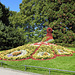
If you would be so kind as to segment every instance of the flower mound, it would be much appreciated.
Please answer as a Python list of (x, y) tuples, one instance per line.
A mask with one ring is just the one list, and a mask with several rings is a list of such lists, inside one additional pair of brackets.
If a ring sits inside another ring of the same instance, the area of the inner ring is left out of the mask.
[(0, 53), (0, 59), (3, 60), (14, 60), (12, 61), (17, 60), (23, 60), (31, 58), (32, 57), (30, 57), (35, 50), (35, 48), (36, 50), (38, 46), (33, 46), (35, 45), (30, 46), (30, 44), (26, 44), (28, 45), (19, 46), (19, 47), (8, 50), (5, 51)]
[(43, 42), (38, 42), (40, 43), (29, 44), (17, 47), (18, 48), (15, 48), (1, 52), (0, 53), (0, 60), (7, 60), (18, 61), (25, 60), (31, 58), (34, 60), (48, 60), (56, 58), (56, 56), (72, 56), (74, 52), (75, 51), (73, 51), (61, 46), (49, 43)]

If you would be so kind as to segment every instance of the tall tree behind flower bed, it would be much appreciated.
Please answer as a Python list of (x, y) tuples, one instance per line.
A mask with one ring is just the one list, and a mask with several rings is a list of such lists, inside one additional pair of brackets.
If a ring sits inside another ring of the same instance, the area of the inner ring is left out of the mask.
[[(28, 25), (26, 26), (25, 24), (25, 26), (29, 32), (36, 29), (35, 28), (35, 27), (39, 27), (37, 28), (37, 32), (40, 28), (41, 30), (41, 32), (45, 32), (43, 33), (41, 33), (42, 37), (41, 35), (42, 38), (44, 33), (46, 32), (41, 28), (45, 28), (46, 31), (46, 25), (47, 27), (50, 26), (54, 31), (53, 36), (55, 40), (56, 43), (64, 43), (71, 44), (75, 44), (74, 40), (75, 40), (75, 18), (74, 20), (75, 14), (75, 7), (74, 9), (75, 5), (75, 1), (73, 0), (22, 0), (22, 3), (20, 5), (20, 11), (21, 17), (21, 21), (20, 21), (22, 24), (23, 26), (23, 23)], [(39, 32), (37, 36), (38, 38), (40, 33)], [(28, 34), (29, 38), (32, 38), (29, 36)]]
[(8, 20), (9, 14), (9, 8), (5, 8), (5, 7), (0, 1), (0, 21), (1, 21), (6, 25), (8, 26), (9, 24), (9, 18)]
[(9, 24), (9, 18), (8, 20), (9, 14), (9, 9), (5, 8), (5, 6), (4, 5), (0, 3), (0, 50), (5, 50), (16, 47), (20, 45), (23, 45), (25, 41), (25, 39), (23, 34), (24, 30), (23, 32), (19, 29), (21, 28), (17, 28), (17, 29), (13, 27)]

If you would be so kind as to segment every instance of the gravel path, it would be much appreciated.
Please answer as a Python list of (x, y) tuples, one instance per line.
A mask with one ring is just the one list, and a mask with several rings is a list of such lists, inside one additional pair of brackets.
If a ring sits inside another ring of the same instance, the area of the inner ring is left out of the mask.
[(40, 74), (28, 72), (25, 72), (17, 70), (15, 70), (7, 68), (0, 67), (0, 75), (42, 75)]

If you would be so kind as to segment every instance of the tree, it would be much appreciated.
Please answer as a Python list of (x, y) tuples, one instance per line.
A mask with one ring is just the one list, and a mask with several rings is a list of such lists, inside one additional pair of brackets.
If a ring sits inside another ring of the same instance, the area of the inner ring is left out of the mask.
[(22, 27), (22, 23), (20, 22), (22, 17), (20, 16), (22, 16), (18, 11), (18, 13), (14, 11), (9, 11), (9, 16), (10, 14), (9, 19), (9, 21), (12, 27), (13, 27), (17, 28), (18, 26)]
[[(75, 24), (74, 20), (75, 14), (74, 16), (75, 13), (74, 12), (75, 8), (74, 10), (75, 2), (74, 0), (59, 0), (62, 2), (58, 2), (59, 7), (56, 9), (59, 9), (55, 12), (54, 16), (55, 15), (56, 20), (54, 20), (54, 21), (50, 23), (50, 26), (55, 30), (54, 33), (54, 37), (56, 42), (59, 43), (67, 43), (72, 44), (73, 43), (74, 45), (75, 41), (74, 43), (75, 37), (74, 39), (75, 35), (75, 29), (74, 31), (75, 25), (73, 24)], [(70, 34), (71, 35), (68, 34), (69, 32)]]
[(9, 8), (5, 8), (5, 7), (0, 1), (0, 19), (4, 24), (8, 26), (9, 24), (9, 18), (8, 20), (9, 14)]
[[(9, 24), (9, 21), (8, 18), (9, 16), (6, 15), (10, 13), (8, 12), (9, 10), (6, 10), (7, 8), (5, 8), (5, 6), (3, 4), (0, 3), (0, 50), (7, 50), (7, 49), (13, 48), (24, 44), (25, 43), (24, 31), (22, 30), (22, 28), (20, 28), (19, 27), (16, 29), (15, 27), (13, 27)], [(4, 12), (3, 10), (5, 10)], [(5, 18), (4, 18), (5, 15)], [(8, 13), (7, 12), (8, 12)], [(7, 13), (7, 14), (6, 14)]]
[[(74, 38), (75, 32), (75, 24), (74, 26), (75, 22), (74, 20), (75, 14), (75, 7), (74, 9), (75, 5), (75, 1), (73, 0), (22, 0), (22, 3), (20, 5), (20, 13), (19, 11), (17, 19), (19, 21), (17, 22), (17, 20), (15, 24), (17, 25), (17, 24), (18, 23), (18, 26), (19, 25), (25, 29), (25, 32), (27, 32), (28, 40), (31, 41), (34, 36), (35, 39), (33, 40), (38, 40), (39, 38), (39, 42), (44, 36), (45, 33), (46, 35), (46, 31), (47, 27), (51, 27), (54, 31), (53, 37), (54, 37), (56, 43), (62, 43), (64, 42), (64, 43), (68, 42), (66, 43), (71, 43), (69, 44), (73, 43), (73, 40), (67, 41), (66, 42), (65, 41), (67, 38), (64, 39), (64, 41), (63, 40), (63, 38), (61, 37), (68, 36), (69, 39), (69, 35), (67, 35), (69, 32), (70, 30), (73, 35), (72, 37)], [(37, 34), (35, 37), (35, 33)], [(40, 30), (42, 31), (39, 31)]]

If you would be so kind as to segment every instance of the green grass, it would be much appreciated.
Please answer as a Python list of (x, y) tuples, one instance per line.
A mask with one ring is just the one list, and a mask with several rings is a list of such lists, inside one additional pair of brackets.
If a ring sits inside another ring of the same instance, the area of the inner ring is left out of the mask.
[[(8, 64), (16, 66), (14, 67), (5, 65), (2, 65), (7, 68), (7, 67), (10, 68), (20, 70), (25, 71), (25, 67), (23, 66), (19, 67), (15, 67), (17, 66), (22, 65), (28, 65), (42, 67), (52, 68), (59, 69), (73, 71), (75, 71), (75, 54), (74, 52), (73, 56), (67, 56), (61, 57), (61, 56), (54, 58), (56, 59), (46, 60), (41, 61), (43, 60), (34, 60), (30, 59), (21, 61), (8, 61), (0, 60), (1, 61), (2, 61)], [(45, 69), (40, 69), (27, 67), (27, 70), (26, 71), (30, 72), (39, 73), (45, 75), (49, 75), (49, 71)], [(75, 75), (75, 73), (62, 72), (58, 71), (54, 71), (52, 70), (50, 75)], [(68, 49), (71, 49), (75, 51), (75, 48), (68, 47), (70, 48)], [(1, 65), (0, 64), (0, 66), (1, 66)]]

